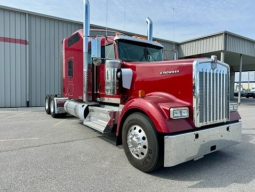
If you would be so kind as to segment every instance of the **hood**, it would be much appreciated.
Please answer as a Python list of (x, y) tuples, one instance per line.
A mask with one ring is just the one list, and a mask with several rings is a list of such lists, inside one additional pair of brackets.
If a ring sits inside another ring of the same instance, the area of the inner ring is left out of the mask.
[(128, 68), (132, 69), (133, 73), (132, 84), (130, 89), (125, 92), (126, 96), (130, 99), (133, 98), (138, 97), (139, 90), (144, 90), (146, 94), (154, 92), (162, 92), (167, 93), (171, 95), (189, 103), (193, 103), (193, 63), (195, 59), (187, 59), (183, 60), (168, 61), (158, 62), (152, 62), (148, 63), (140, 62), (125, 62), (122, 64), (122, 68)]

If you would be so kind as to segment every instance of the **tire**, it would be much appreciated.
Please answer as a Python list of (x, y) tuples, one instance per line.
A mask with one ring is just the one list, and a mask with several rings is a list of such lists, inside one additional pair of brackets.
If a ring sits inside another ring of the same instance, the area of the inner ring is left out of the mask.
[(57, 117), (57, 114), (55, 112), (55, 106), (54, 108), (55, 104), (55, 101), (53, 96), (50, 100), (50, 112), (52, 117), (55, 118)]
[(123, 147), (128, 160), (135, 167), (141, 171), (146, 172), (151, 172), (157, 169), (162, 166), (163, 162), (161, 146), (159, 142), (158, 135), (154, 126), (150, 119), (145, 115), (141, 113), (134, 113), (127, 117), (124, 123), (123, 127), (122, 134)]
[(50, 114), (50, 97), (46, 96), (45, 101), (45, 110), (46, 114)]

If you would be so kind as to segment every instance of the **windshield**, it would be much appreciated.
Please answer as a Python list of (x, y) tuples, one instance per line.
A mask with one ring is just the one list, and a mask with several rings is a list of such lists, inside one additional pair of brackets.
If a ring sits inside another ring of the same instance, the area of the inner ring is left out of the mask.
[(119, 57), (121, 60), (128, 61), (144, 61), (149, 62), (158, 61), (162, 61), (162, 47), (159, 47), (144, 43), (139, 43), (131, 41), (119, 41), (118, 44), (118, 49)]

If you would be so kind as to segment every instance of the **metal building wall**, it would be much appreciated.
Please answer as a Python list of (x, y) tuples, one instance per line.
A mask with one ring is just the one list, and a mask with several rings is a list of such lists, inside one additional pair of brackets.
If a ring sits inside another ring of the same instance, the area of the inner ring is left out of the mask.
[(0, 9), (0, 107), (7, 107), (26, 106), (26, 48), (27, 44), (26, 37), (26, 14), (17, 12), (13, 12), (8, 10)]
[(217, 34), (210, 36), (204, 37), (200, 39), (195, 39), (193, 42), (192, 40), (185, 42), (180, 43), (178, 48), (179, 58), (183, 58), (184, 57), (197, 55), (205, 53), (215, 52), (216, 51), (223, 50), (224, 42), (224, 37), (223, 33), (219, 33), (221, 34)]
[[(29, 106), (44, 106), (44, 100), (45, 94), (61, 93), (62, 81), (62, 40), (66, 37), (82, 27), (81, 23), (64, 20), (17, 11), (0, 7), (0, 107), (26, 107), (29, 100)], [(29, 70), (27, 71), (27, 66)]]
[(167, 60), (173, 60), (174, 58), (174, 50), (177, 50), (177, 43), (164, 41), (162, 40), (158, 40), (158, 42), (162, 44), (164, 46), (163, 51), (164, 59)]
[(61, 94), (62, 92), (62, 40), (77, 30), (82, 28), (83, 25), (69, 22), (38, 16), (33, 15), (29, 15), (29, 19), (28, 23), (29, 29), (29, 51), (30, 73), (31, 80), (30, 81), (30, 106), (44, 106), (44, 99), (46, 94), (53, 94), (57, 93)]
[(255, 57), (255, 42), (254, 40), (246, 39), (247, 38), (236, 36), (238, 35), (230, 34), (229, 32), (227, 33), (226, 34), (226, 51), (228, 51), (240, 54), (251, 56)]

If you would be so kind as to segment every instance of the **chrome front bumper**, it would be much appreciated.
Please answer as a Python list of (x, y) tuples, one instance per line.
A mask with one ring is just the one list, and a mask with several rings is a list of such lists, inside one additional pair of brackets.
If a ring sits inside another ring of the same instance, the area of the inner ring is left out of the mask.
[(198, 130), (194, 132), (181, 134), (172, 136), (165, 136), (164, 141), (164, 167), (169, 167), (177, 165), (190, 160), (195, 160), (200, 158), (207, 154), (214, 152), (233, 145), (237, 144), (241, 142), (241, 131), (242, 123), (240, 122), (219, 126), (203, 130)]

